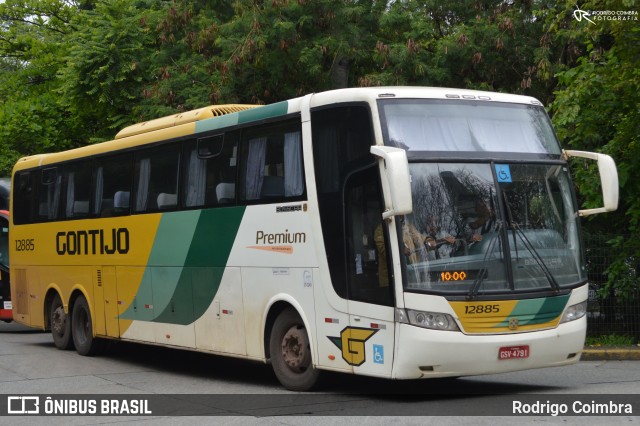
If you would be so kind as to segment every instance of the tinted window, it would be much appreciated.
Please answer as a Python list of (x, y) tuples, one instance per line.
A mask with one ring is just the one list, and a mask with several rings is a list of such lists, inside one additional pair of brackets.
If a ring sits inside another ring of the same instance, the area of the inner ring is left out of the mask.
[(374, 143), (369, 110), (366, 105), (346, 105), (319, 110), (312, 112), (312, 136), (315, 168), (320, 212), (325, 248), (333, 285), (336, 293), (343, 297), (347, 297), (346, 265), (351, 264), (352, 258), (345, 259), (345, 223), (343, 189), (346, 178), (350, 173), (368, 164), (373, 164), (377, 161), (370, 153), (370, 148)]
[(9, 226), (8, 219), (4, 215), (0, 215), (0, 265), (4, 266), (8, 268), (9, 266)]
[(378, 183), (378, 167), (371, 166), (348, 177), (345, 186), (344, 199), (346, 224), (347, 265), (349, 288), (348, 299), (391, 306), (394, 300), (391, 274), (387, 238), (382, 218), (383, 208), (381, 190)]
[(104, 159), (101, 159), (98, 163), (95, 171), (96, 175), (95, 180), (93, 213), (99, 216), (105, 217), (125, 214), (129, 214), (129, 200), (131, 191), (132, 171), (132, 163), (130, 155), (120, 155)]
[(302, 155), (302, 143), (300, 123), (296, 122), (289, 124), (268, 125), (245, 131), (242, 142), (242, 160), (243, 166), (241, 195), (243, 200), (250, 201), (274, 201), (301, 197), (305, 192)]
[(135, 167), (135, 200), (134, 211), (139, 212), (163, 210), (176, 208), (178, 204), (178, 186), (180, 155), (180, 145), (172, 145), (139, 152), (137, 156)]
[(14, 177), (13, 206), (13, 220), (15, 224), (22, 224), (29, 223), (32, 219), (33, 206), (34, 198), (35, 178), (36, 172), (18, 172)]
[(185, 147), (183, 189), (185, 196), (185, 208), (206, 206), (227, 205), (235, 203), (236, 187), (237, 152), (238, 132), (232, 132), (226, 134), (200, 138), (189, 142)]
[(65, 189), (65, 201), (63, 207), (63, 216), (66, 218), (84, 218), (89, 216), (92, 184), (92, 173), (91, 162), (85, 160), (85, 162), (70, 164), (64, 167), (64, 173), (63, 185)]
[(41, 169), (40, 172), (40, 181), (38, 191), (38, 209), (36, 213), (36, 217), (38, 221), (54, 220), (58, 218), (60, 204), (61, 188), (62, 187), (61, 182), (62, 177), (59, 173), (57, 167)]

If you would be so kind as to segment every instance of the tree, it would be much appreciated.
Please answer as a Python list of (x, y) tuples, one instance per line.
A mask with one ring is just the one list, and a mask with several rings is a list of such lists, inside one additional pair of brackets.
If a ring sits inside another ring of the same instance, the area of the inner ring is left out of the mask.
[(153, 55), (147, 58), (147, 71), (151, 78), (143, 85), (142, 98), (134, 107), (134, 115), (138, 118), (148, 119), (197, 108), (210, 104), (233, 101), (221, 99), (220, 76), (216, 64), (223, 53), (215, 40), (220, 37), (220, 25), (233, 18), (233, 9), (229, 1), (199, 2), (173, 1), (162, 8), (152, 28), (152, 33), (154, 38)]
[(64, 37), (73, 30), (70, 22), (74, 7), (72, 3), (60, 0), (8, 0), (0, 5), (0, 84), (0, 174), (8, 176), (14, 163), (19, 157), (36, 153), (62, 149), (73, 146), (78, 136), (75, 126), (79, 121), (58, 104), (56, 95), (57, 83), (56, 72), (64, 61), (65, 51)]
[(386, 2), (367, 0), (329, 0), (321, 2), (301, 0), (297, 1), (277, 0), (272, 2), (252, 1), (239, 1), (234, 3), (234, 18), (221, 26), (216, 42), (222, 54), (213, 62), (220, 75), (220, 97), (255, 103), (269, 103), (313, 92), (355, 85), (357, 72), (367, 63), (369, 54), (367, 47), (375, 43), (374, 35), (377, 31), (377, 17), (384, 9)]
[(65, 64), (58, 72), (60, 100), (60, 104), (72, 111), (78, 119), (86, 124), (93, 140), (102, 140), (112, 136), (115, 131), (132, 121), (131, 113), (135, 105), (140, 102), (144, 86), (152, 79), (147, 70), (154, 54), (153, 48), (154, 44), (153, 27), (160, 10), (153, 8), (159, 3), (154, 0), (133, 2), (125, 0), (115, 0), (107, 2), (97, 2), (95, 9), (81, 11), (74, 15), (72, 22), (77, 29), (66, 37), (67, 52)]
[[(602, 229), (615, 229), (620, 234), (609, 243), (614, 247), (615, 258), (608, 270), (609, 287), (616, 288), (620, 294), (631, 294), (637, 287), (640, 264), (640, 197), (640, 136), (638, 132), (640, 96), (640, 31), (637, 14), (631, 19), (595, 20), (593, 24), (586, 21), (571, 20), (570, 30), (577, 46), (584, 46), (575, 66), (561, 71), (557, 75), (559, 83), (555, 92), (556, 99), (550, 107), (558, 135), (566, 147), (602, 152), (611, 155), (617, 163), (620, 185), (621, 198), (618, 212), (593, 218), (585, 222), (585, 228), (591, 232), (598, 232)], [(586, 208), (601, 205), (599, 186), (594, 174), (580, 167), (574, 167), (576, 181), (579, 187), (581, 201)], [(625, 2), (615, 1), (587, 2), (581, 6), (580, 10), (627, 10)]]
[(541, 54), (540, 44), (544, 21), (539, 18), (548, 6), (547, 1), (485, 2), (473, 0), (450, 3), (427, 1), (404, 0), (391, 3), (387, 11), (380, 16), (380, 28), (375, 45), (370, 46), (374, 62), (368, 73), (360, 77), (359, 84), (366, 86), (373, 85), (423, 85), (472, 88), (530, 94), (539, 98), (544, 102), (548, 100), (549, 82), (539, 70)]

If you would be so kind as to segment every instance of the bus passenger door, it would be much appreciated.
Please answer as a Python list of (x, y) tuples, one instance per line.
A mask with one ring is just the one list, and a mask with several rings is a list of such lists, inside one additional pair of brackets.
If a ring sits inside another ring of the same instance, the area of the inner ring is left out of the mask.
[(194, 309), (199, 313), (195, 326), (196, 347), (200, 349), (211, 350), (224, 353), (247, 355), (247, 348), (245, 336), (244, 309), (241, 280), (242, 280), (240, 268), (231, 267), (225, 268), (194, 268), (193, 279)]
[(394, 304), (393, 287), (388, 258), (388, 238), (382, 218), (383, 206), (377, 164), (355, 172), (347, 178), (344, 193), (347, 272), (350, 327), (349, 336), (343, 337), (343, 345), (348, 344), (348, 351), (350, 362), (355, 371), (381, 377), (390, 377), (393, 358), (394, 332)]
[[(371, 107), (365, 103), (348, 103), (319, 108), (311, 112), (312, 138), (319, 212), (329, 277), (320, 276), (318, 281), (332, 285), (314, 286), (316, 303), (319, 365), (329, 368), (362, 372), (382, 377), (390, 377), (394, 350), (394, 308), (393, 287), (387, 260), (387, 232), (381, 218), (382, 204), (378, 161), (370, 152), (374, 139)], [(324, 274), (323, 267), (318, 272)]]
[(155, 342), (155, 338), (153, 294), (151, 276), (146, 267), (118, 266), (116, 270), (117, 283), (118, 307), (118, 321), (121, 338), (149, 342)]
[(114, 266), (104, 266), (96, 270), (93, 295), (94, 299), (95, 325), (96, 334), (103, 336), (115, 337), (119, 337), (118, 312), (118, 307), (116, 283), (116, 274)]

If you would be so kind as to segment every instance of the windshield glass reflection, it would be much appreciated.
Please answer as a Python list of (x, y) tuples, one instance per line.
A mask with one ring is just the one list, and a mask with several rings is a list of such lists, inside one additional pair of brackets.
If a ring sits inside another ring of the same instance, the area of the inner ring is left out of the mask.
[[(463, 293), (472, 296), (485, 293), (554, 289), (577, 284), (585, 279), (584, 263), (577, 239), (577, 225), (565, 170), (559, 165), (505, 165), (445, 163), (412, 164), (411, 168), (414, 209), (412, 214), (399, 219), (398, 231), (405, 269), (405, 285), (407, 289), (451, 293)], [(500, 177), (500, 171), (509, 175)]]

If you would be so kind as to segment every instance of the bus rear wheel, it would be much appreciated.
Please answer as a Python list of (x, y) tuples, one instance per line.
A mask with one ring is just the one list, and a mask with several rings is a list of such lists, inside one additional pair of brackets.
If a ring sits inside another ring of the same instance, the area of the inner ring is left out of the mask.
[(71, 322), (68, 314), (64, 312), (64, 307), (60, 296), (56, 293), (50, 305), (50, 327), (55, 346), (59, 349), (64, 350), (71, 349), (73, 342), (71, 336)]
[(80, 296), (74, 303), (71, 319), (73, 340), (76, 350), (80, 355), (89, 356), (96, 354), (101, 347), (101, 341), (93, 336), (93, 332), (91, 315), (88, 304), (84, 296)]
[(270, 338), (270, 354), (272, 367), (277, 378), (285, 388), (295, 391), (305, 391), (310, 390), (316, 386), (319, 378), (319, 371), (313, 367), (309, 337), (303, 322), (298, 314), (292, 309), (285, 309), (275, 320)]

